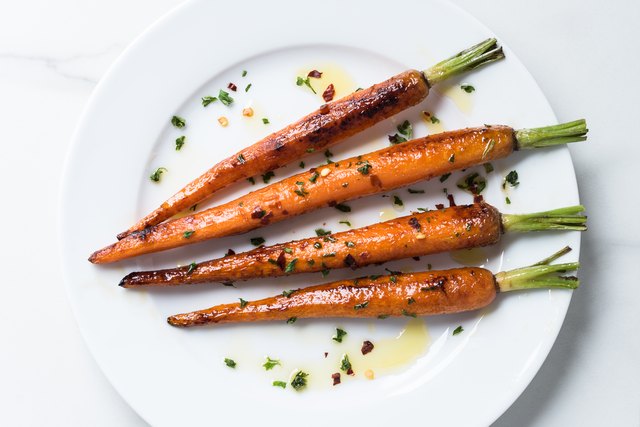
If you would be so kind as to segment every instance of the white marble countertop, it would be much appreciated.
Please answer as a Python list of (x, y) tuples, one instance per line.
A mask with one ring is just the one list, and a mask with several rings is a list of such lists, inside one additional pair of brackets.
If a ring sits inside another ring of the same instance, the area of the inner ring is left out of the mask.
[[(28, 0), (21, 2), (4, 2), (0, 19), (0, 112), (3, 140), (0, 158), (0, 181), (4, 200), (0, 218), (5, 227), (0, 245), (4, 271), (0, 307), (0, 409), (0, 425), (129, 426), (145, 425), (108, 383), (84, 345), (66, 298), (59, 265), (57, 226), (59, 183), (66, 151), (80, 115), (94, 87), (123, 49), (143, 30), (181, 1)], [(583, 236), (581, 289), (575, 293), (564, 326), (548, 358), (531, 385), (494, 426), (639, 426), (640, 420), (640, 281), (632, 263), (640, 261), (640, 229), (635, 222), (639, 207), (634, 158), (640, 158), (640, 145), (634, 132), (640, 96), (640, 58), (638, 54), (640, 3), (636, 1), (605, 2), (592, 0), (517, 2), (506, 0), (457, 0), (453, 1), (477, 17), (514, 50), (539, 83), (561, 122), (580, 116), (587, 117), (590, 129), (589, 147), (571, 148), (583, 202), (589, 212), (590, 230)]]

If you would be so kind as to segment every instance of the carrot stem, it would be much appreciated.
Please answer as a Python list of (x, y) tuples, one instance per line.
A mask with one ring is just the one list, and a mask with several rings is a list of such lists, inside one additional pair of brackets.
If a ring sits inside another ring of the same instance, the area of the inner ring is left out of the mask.
[(565, 144), (567, 143), (583, 141), (587, 139), (586, 135), (588, 130), (584, 119), (574, 121), (550, 126), (535, 128), (517, 130), (515, 133), (517, 144), (517, 149), (530, 149), (546, 147)]
[(546, 211), (528, 214), (502, 214), (502, 223), (504, 231), (525, 232), (551, 230), (566, 230), (583, 231), (587, 229), (587, 217), (579, 214), (584, 211), (584, 206), (578, 205)]
[(554, 265), (548, 265), (553, 261), (572, 250), (567, 246), (554, 254), (537, 263), (530, 266), (516, 269), (495, 274), (496, 282), (501, 292), (530, 289), (546, 289), (553, 288), (574, 289), (579, 286), (579, 281), (577, 277), (573, 276), (563, 276), (555, 273), (563, 273), (569, 271), (577, 270), (580, 267), (578, 262), (567, 263)]
[(496, 38), (490, 38), (459, 53), (439, 63), (424, 71), (423, 74), (430, 87), (431, 86), (452, 77), (466, 72), (481, 66), (498, 60), (504, 58), (504, 54), (502, 48), (498, 46)]

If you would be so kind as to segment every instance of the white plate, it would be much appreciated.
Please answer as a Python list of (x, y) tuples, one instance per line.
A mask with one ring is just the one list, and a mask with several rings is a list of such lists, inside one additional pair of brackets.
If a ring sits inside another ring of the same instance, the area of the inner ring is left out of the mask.
[[(228, 249), (249, 250), (249, 237), (264, 236), (269, 244), (309, 236), (318, 225), (337, 231), (347, 228), (337, 222), (347, 217), (356, 227), (379, 221), (379, 212), (394, 212), (390, 199), (376, 196), (350, 203), (355, 212), (347, 215), (329, 208), (241, 236), (223, 239), (108, 266), (93, 266), (85, 259), (94, 250), (113, 241), (114, 236), (213, 163), (311, 111), (323, 101), (295, 83), (296, 76), (313, 68), (327, 72), (322, 82), (313, 82), (320, 91), (330, 82), (338, 83), (338, 96), (359, 86), (365, 87), (408, 68), (425, 68), (493, 34), (473, 19), (448, 3), (397, 1), (383, 9), (363, 0), (344, 2), (330, 0), (315, 4), (245, 1), (240, 8), (221, 7), (219, 2), (195, 1), (181, 6), (148, 30), (123, 55), (102, 80), (82, 118), (68, 160), (62, 198), (63, 261), (70, 298), (84, 336), (94, 356), (114, 386), (142, 417), (155, 426), (235, 422), (286, 425), (344, 423), (402, 424), (420, 420), (433, 425), (487, 425), (497, 418), (521, 393), (543, 362), (563, 322), (571, 292), (543, 291), (501, 296), (490, 309), (474, 314), (424, 319), (431, 345), (421, 347), (410, 361), (389, 374), (379, 370), (374, 381), (364, 379), (365, 363), (354, 354), (364, 338), (377, 343), (388, 342), (403, 329), (408, 319), (377, 321), (300, 321), (293, 325), (269, 324), (179, 330), (166, 325), (166, 315), (244, 298), (251, 299), (330, 279), (354, 276), (350, 271), (333, 272), (326, 280), (316, 274), (238, 284), (237, 289), (213, 285), (148, 292), (122, 290), (116, 283), (131, 270), (173, 266), (220, 256)], [(557, 122), (538, 86), (512, 52), (505, 48), (507, 59), (438, 88), (427, 101), (331, 149), (337, 159), (389, 145), (386, 137), (402, 119), (410, 119), (418, 136), (434, 131), (418, 119), (421, 110), (434, 111), (446, 130), (492, 122), (528, 128)], [(496, 164), (491, 176), (485, 198), (504, 212), (529, 212), (578, 203), (577, 186), (567, 148), (517, 154)], [(500, 245), (489, 250), (486, 267), (496, 271), (528, 265), (567, 244), (579, 249), (579, 233), (545, 233), (506, 237)], [(408, 194), (404, 189), (389, 193), (402, 196), (405, 211), (444, 202), (443, 187), (454, 193), (459, 204), (471, 202), (471, 196), (454, 189), (459, 172), (442, 185), (438, 180), (411, 187), (427, 189), (426, 195)], [(312, 371), (309, 390), (299, 393), (270, 386), (273, 379), (286, 379), (296, 367)], [(388, 264), (391, 269), (417, 270), (458, 265), (446, 254), (419, 261), (406, 260)], [(357, 375), (335, 388), (328, 384), (343, 351), (351, 352)], [(239, 87), (232, 108), (218, 103), (202, 108), (201, 96), (214, 95), (232, 81)], [(519, 172), (521, 185), (508, 193), (513, 203), (505, 206), (500, 180), (512, 168)], [(232, 199), (254, 187), (244, 182), (220, 193), (213, 202)], [(281, 359), (284, 365), (266, 373), (260, 366), (265, 355)], [(174, 113), (187, 118), (187, 126), (182, 133), (168, 123)], [(159, 165), (169, 169), (158, 185), (149, 181), (149, 174)], [(330, 340), (337, 325), (349, 332), (342, 346)], [(250, 120), (241, 116), (241, 108), (252, 103), (257, 114)], [(188, 138), (182, 151), (174, 151), (174, 139), (183, 133)], [(278, 178), (299, 171), (297, 163), (276, 173)], [(224, 357), (235, 358), (239, 367), (232, 371), (221, 362)], [(477, 90), (469, 95), (459, 89), (460, 82), (471, 83)], [(320, 154), (304, 159), (308, 166), (325, 161)], [(231, 123), (224, 129), (216, 121), (223, 114)], [(451, 331), (460, 324), (466, 331), (453, 337)], [(381, 272), (383, 267), (371, 267), (360, 273)], [(264, 125), (260, 118), (267, 116), (272, 124)], [(577, 249), (566, 260), (577, 260)]]

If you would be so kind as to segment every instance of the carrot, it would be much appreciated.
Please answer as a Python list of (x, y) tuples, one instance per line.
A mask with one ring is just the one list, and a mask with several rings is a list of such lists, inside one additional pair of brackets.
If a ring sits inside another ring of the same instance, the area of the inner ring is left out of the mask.
[(291, 322), (301, 318), (347, 317), (354, 318), (362, 317), (419, 316), (466, 312), (486, 307), (494, 300), (498, 292), (542, 288), (563, 288), (574, 289), (579, 286), (578, 278), (553, 275), (578, 269), (579, 263), (548, 265), (551, 261), (571, 249), (566, 248), (541, 262), (530, 266), (493, 275), (488, 269), (470, 267), (417, 273), (362, 277), (354, 280), (345, 280), (314, 286), (252, 302), (242, 301), (238, 303), (224, 304), (198, 311), (170, 316), (167, 321), (170, 325), (183, 327), (219, 323), (285, 320)]
[(386, 191), (478, 164), (505, 157), (515, 150), (543, 147), (586, 139), (586, 124), (584, 120), (542, 128), (514, 131), (511, 127), (497, 125), (447, 132), (416, 139), (364, 155), (347, 159), (293, 176), (248, 194), (235, 200), (192, 215), (162, 223), (132, 234), (123, 239), (92, 254), (88, 261), (95, 263), (108, 263), (140, 255), (169, 249), (213, 238), (243, 233), (259, 227), (326, 206), (331, 206), (340, 202)]
[(206, 199), (216, 192), (234, 182), (279, 168), (314, 151), (322, 150), (372, 126), (381, 121), (417, 104), (426, 98), (431, 86), (451, 77), (505, 57), (495, 39), (488, 39), (424, 71), (408, 70), (381, 83), (326, 104), (293, 124), (265, 138), (216, 164), (202, 175), (187, 185), (126, 231), (118, 235), (118, 240), (131, 233), (159, 223), (184, 210)]
[(127, 288), (143, 286), (172, 286), (216, 281), (225, 283), (259, 277), (274, 277), (292, 274), (315, 272), (348, 267), (352, 269), (393, 260), (494, 244), (498, 242), (503, 232), (512, 231), (522, 232), (544, 230), (585, 230), (587, 217), (576, 215), (584, 210), (582, 205), (525, 215), (500, 214), (497, 209), (485, 202), (471, 205), (453, 207), (411, 215), (353, 230), (266, 247), (261, 247), (248, 252), (236, 254), (183, 267), (154, 271), (133, 272), (121, 280), (120, 285)]

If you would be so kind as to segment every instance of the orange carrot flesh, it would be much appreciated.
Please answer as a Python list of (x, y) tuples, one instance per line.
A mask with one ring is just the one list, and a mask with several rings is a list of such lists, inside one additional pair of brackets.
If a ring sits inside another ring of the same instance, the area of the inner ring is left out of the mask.
[(413, 140), (364, 155), (347, 159), (290, 177), (222, 205), (185, 217), (165, 222), (128, 236), (120, 241), (95, 252), (88, 259), (94, 263), (107, 263), (203, 241), (208, 239), (244, 233), (262, 226), (323, 207), (400, 187), (439, 176), (445, 173), (508, 156), (517, 148), (513, 128), (495, 125), (447, 132)]
[(350, 317), (420, 316), (464, 312), (479, 309), (488, 305), (493, 301), (499, 289), (492, 273), (486, 269), (469, 267), (448, 270), (375, 277), (366, 277), (353, 280), (346, 280), (305, 288), (286, 295), (280, 295), (252, 302), (224, 304), (198, 311), (171, 316), (167, 319), (170, 325), (182, 327), (235, 322), (281, 321), (305, 318)]
[(458, 206), (411, 215), (361, 228), (334, 234), (265, 247), (261, 247), (248, 252), (235, 254), (189, 266), (155, 271), (134, 272), (126, 276), (119, 284), (124, 287), (153, 286), (172, 286), (208, 282), (230, 282), (261, 277), (274, 277), (292, 274), (315, 272), (339, 268), (356, 268), (398, 259), (421, 256), (448, 251), (495, 244), (501, 236), (501, 215), (495, 208), (485, 203), (463, 206)]

